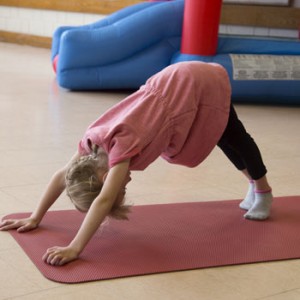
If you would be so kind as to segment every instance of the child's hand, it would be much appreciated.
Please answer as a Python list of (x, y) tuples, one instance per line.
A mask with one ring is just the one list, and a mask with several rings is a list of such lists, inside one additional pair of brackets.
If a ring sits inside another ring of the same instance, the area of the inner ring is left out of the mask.
[(47, 263), (54, 266), (60, 266), (72, 261), (78, 258), (79, 254), (78, 251), (75, 250), (69, 246), (65, 247), (61, 247), (55, 246), (56, 247), (49, 248), (43, 257), (43, 260)]
[(38, 227), (38, 222), (34, 219), (30, 218), (26, 218), (24, 219), (11, 219), (3, 220), (0, 224), (0, 231), (4, 231), (13, 229), (17, 229), (18, 232), (26, 232), (34, 229)]

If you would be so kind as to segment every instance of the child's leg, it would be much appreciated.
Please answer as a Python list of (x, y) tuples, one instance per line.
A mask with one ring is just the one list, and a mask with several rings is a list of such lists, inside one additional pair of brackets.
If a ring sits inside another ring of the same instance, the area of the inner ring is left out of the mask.
[[(231, 147), (229, 143), (227, 138), (228, 132), (230, 127), (228, 125), (223, 135), (218, 144), (218, 145), (227, 157), (233, 164), (236, 168), (242, 172), (248, 180), (249, 182), (248, 190), (246, 195), (242, 202), (239, 205), (241, 209), (248, 210), (253, 206), (255, 199), (255, 192), (254, 194), (255, 187), (254, 182), (246, 168), (246, 166), (242, 158), (238, 152)], [(231, 116), (228, 123), (232, 123), (232, 113), (231, 111)]]
[(251, 177), (247, 170), (244, 162), (240, 155), (231, 147), (230, 147), (228, 142), (226, 138), (226, 130), (222, 137), (218, 144), (218, 145), (227, 157), (233, 164), (233, 165), (245, 175), (249, 182), (248, 190), (246, 195), (244, 199), (240, 204), (240, 208), (247, 210), (251, 208), (253, 204), (255, 199), (255, 195), (254, 193), (255, 187), (254, 182)]
[(266, 219), (269, 215), (272, 199), (271, 189), (268, 183), (265, 175), (267, 171), (265, 167), (259, 150), (256, 144), (250, 135), (246, 131), (242, 123), (238, 118), (233, 106), (231, 106), (228, 124), (218, 145), (232, 162), (238, 170), (242, 171), (250, 181), (248, 192), (245, 198), (240, 205), (243, 209), (250, 210), (245, 214), (245, 218), (250, 219)]
[(234, 164), (236, 168), (242, 172), (248, 180), (249, 182), (248, 190), (246, 195), (242, 202), (239, 204), (240, 208), (244, 209), (245, 210), (249, 210), (252, 206), (254, 202), (255, 198), (255, 192), (254, 194), (255, 187), (254, 182), (249, 174), (243, 161), (239, 154), (233, 149), (229, 146), (225, 139), (223, 134), (223, 138), (219, 141), (218, 145), (230, 161)]

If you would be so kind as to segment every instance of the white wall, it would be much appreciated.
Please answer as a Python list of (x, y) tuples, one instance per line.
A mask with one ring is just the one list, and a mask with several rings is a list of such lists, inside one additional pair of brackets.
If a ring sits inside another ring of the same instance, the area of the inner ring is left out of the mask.
[(10, 7), (0, 6), (0, 30), (40, 36), (51, 37), (55, 29), (60, 26), (65, 25), (79, 25), (88, 24), (99, 20), (105, 16), (101, 15), (81, 13), (64, 12), (56, 11)]
[[(51, 37), (56, 28), (63, 25), (82, 25), (91, 23), (105, 17), (104, 15), (90, 14), (82, 13), (62, 12), (45, 10), (21, 8), (0, 6), (0, 30), (35, 35), (40, 36)], [(240, 26), (236, 26), (220, 25), (220, 33), (225, 34), (232, 34), (245, 35), (275, 37), (298, 38), (298, 30), (286, 30), (267, 28), (263, 28)], [(294, 6), (300, 7), (300, 0), (294, 0)]]

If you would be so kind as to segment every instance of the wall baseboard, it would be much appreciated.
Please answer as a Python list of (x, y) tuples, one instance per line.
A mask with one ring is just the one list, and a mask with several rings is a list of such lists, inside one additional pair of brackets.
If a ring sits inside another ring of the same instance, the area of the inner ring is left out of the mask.
[(0, 31), (0, 42), (14, 43), (15, 44), (26, 45), (43, 48), (51, 48), (52, 38), (39, 36), (24, 34), (5, 31)]
[(0, 5), (17, 7), (41, 9), (63, 11), (89, 13), (110, 14), (124, 7), (142, 2), (145, 2), (142, 0), (113, 0), (115, 1), (107, 0), (66, 0), (62, 1), (60, 0), (19, 0), (0, 0)]

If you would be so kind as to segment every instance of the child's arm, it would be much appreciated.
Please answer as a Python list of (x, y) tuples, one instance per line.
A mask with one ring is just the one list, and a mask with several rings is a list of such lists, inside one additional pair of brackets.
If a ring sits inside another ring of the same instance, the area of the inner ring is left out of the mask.
[(58, 198), (65, 189), (65, 174), (69, 166), (74, 160), (79, 158), (79, 154), (76, 153), (72, 158), (68, 164), (64, 167), (56, 172), (51, 179), (44, 193), (39, 202), (37, 207), (34, 211), (29, 218), (21, 219), (11, 219), (5, 220), (0, 223), (0, 230), (4, 230), (17, 229), (18, 232), (25, 232), (36, 228), (39, 224), (47, 211), (51, 206)]
[(47, 250), (42, 259), (49, 264), (54, 265), (62, 265), (73, 260), (78, 258), (78, 257), (101, 224), (110, 211), (122, 187), (129, 168), (129, 160), (126, 160), (111, 168), (109, 171), (101, 192), (96, 198), (90, 208), (77, 234), (68, 246), (64, 247), (53, 247)]

